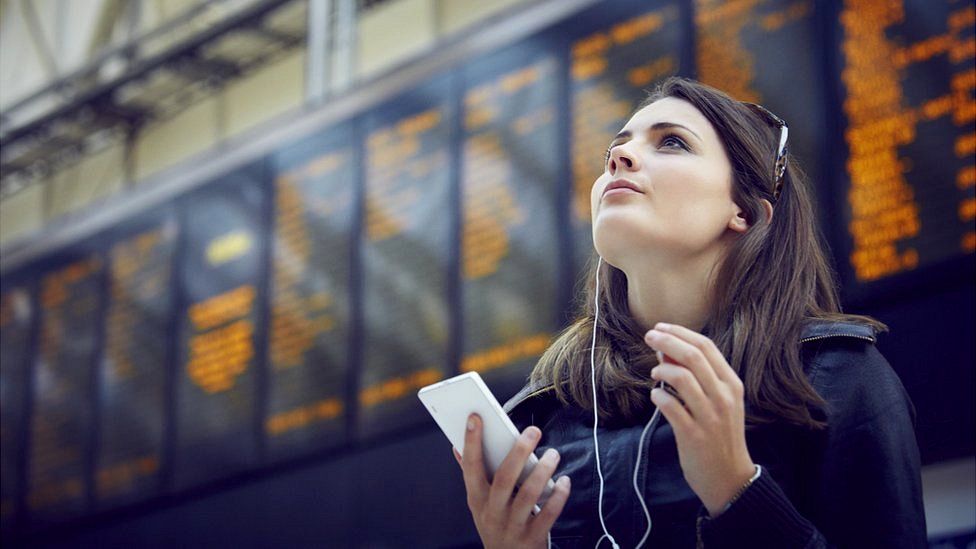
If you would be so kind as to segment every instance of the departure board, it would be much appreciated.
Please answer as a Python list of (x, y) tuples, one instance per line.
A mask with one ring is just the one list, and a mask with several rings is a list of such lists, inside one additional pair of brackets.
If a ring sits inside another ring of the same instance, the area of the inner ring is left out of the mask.
[(464, 73), (462, 166), (461, 175), (462, 216), (461, 255), (463, 330), (461, 372), (478, 371), (495, 394), (510, 395), (517, 391), (548, 344), (556, 328), (557, 265), (559, 260), (556, 215), (560, 161), (558, 122), (559, 59), (551, 42), (520, 44), (467, 67)]
[(294, 455), (320, 448), (337, 446), (345, 442), (345, 388), (349, 372), (350, 296), (350, 265), (356, 202), (357, 175), (352, 125), (348, 124), (290, 145), (273, 157), (275, 207), (272, 249), (271, 323), (269, 340), (268, 409), (263, 429), (271, 457)]
[(31, 288), (27, 283), (13, 284), (6, 281), (0, 296), (0, 524), (4, 530), (11, 527), (18, 512), (18, 500), (23, 470), (21, 458), (24, 445), (22, 427), (26, 414), (27, 380), (31, 346), (31, 336), (35, 314), (35, 307), (31, 295)]
[(571, 144), (570, 148), (573, 192), (570, 217), (574, 239), (574, 263), (578, 279), (591, 256), (595, 256), (592, 237), (590, 194), (593, 183), (603, 173), (605, 153), (611, 140), (624, 126), (637, 106), (658, 81), (687, 69), (681, 66), (682, 52), (687, 38), (681, 23), (681, 9), (678, 2), (620, 2), (600, 6), (574, 19), (574, 25), (565, 30), (570, 38), (570, 58)]
[[(704, 83), (722, 90), (738, 100), (762, 105), (786, 121), (790, 129), (788, 139), (789, 154), (798, 161), (809, 180), (814, 200), (824, 193), (826, 172), (820, 168), (824, 155), (822, 145), (826, 131), (824, 111), (825, 99), (822, 72), (824, 48), (817, 39), (820, 28), (814, 0), (694, 0), (695, 46), (697, 78)], [(773, 172), (777, 150), (771, 148), (769, 152), (769, 174)], [(830, 221), (825, 208), (816, 208), (822, 224)]]
[(104, 284), (104, 259), (98, 254), (92, 253), (74, 257), (44, 273), (40, 280), (40, 332), (38, 354), (33, 367), (33, 403), (31, 411), (27, 501), (33, 523), (41, 524), (77, 515), (85, 511), (88, 505), (89, 488), (87, 475), (93, 428), (92, 375), (99, 337), (99, 324)]
[(358, 432), (362, 436), (430, 420), (416, 397), (417, 389), (444, 377), (449, 370), (448, 264), (453, 240), (450, 146), (453, 116), (449, 101), (449, 80), (439, 79), (403, 95), (368, 114), (365, 121), (365, 220), (362, 238), (364, 339), (363, 346), (364, 363), (359, 378), (359, 401)]
[(99, 370), (99, 432), (94, 481), (96, 502), (103, 509), (159, 493), (164, 449), (167, 402), (167, 370), (171, 361), (171, 322), (173, 315), (172, 263), (177, 233), (176, 219), (172, 208), (165, 208), (165, 213), (151, 223), (144, 222), (120, 232), (108, 245), (108, 300), (103, 352)]
[(976, 199), (973, 192), (976, 185), (976, 39), (976, 8), (971, 1), (930, 2), (925, 0), (845, 1), (838, 17), (840, 24), (840, 75), (844, 94), (842, 108), (846, 123), (843, 137), (846, 148), (845, 172), (848, 179), (842, 218), (848, 234), (846, 282), (850, 286), (861, 285), (965, 255), (971, 257), (976, 249)]
[(183, 249), (178, 268), (184, 303), (180, 315), (179, 350), (179, 369), (176, 400), (176, 426), (175, 477), (177, 486), (181, 487), (219, 478), (242, 470), (257, 463), (256, 397), (258, 342), (261, 332), (262, 279), (265, 261), (266, 197), (260, 168), (248, 168), (237, 172), (185, 197), (180, 203)]

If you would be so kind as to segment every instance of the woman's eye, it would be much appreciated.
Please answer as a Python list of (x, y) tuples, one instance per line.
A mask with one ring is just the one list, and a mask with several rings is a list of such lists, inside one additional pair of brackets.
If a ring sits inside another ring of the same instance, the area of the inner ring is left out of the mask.
[(664, 137), (661, 142), (661, 146), (671, 148), (677, 147), (682, 149), (687, 150), (687, 147), (683, 141), (679, 138), (673, 135), (669, 135)]

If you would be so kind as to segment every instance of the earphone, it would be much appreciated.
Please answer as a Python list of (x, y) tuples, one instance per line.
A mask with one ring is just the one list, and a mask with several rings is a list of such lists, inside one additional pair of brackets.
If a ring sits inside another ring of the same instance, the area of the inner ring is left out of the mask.
[[(594, 417), (593, 436), (598, 475), (600, 484), (599, 490), (598, 509), (600, 521), (604, 534), (599, 538), (595, 547), (598, 548), (604, 538), (608, 538), (612, 545), (613, 549), (621, 549), (606, 527), (602, 509), (604, 486), (604, 480), (600, 462), (599, 443), (597, 434), (598, 422), (598, 414), (595, 369), (595, 345), (599, 316), (599, 292), (600, 282), (599, 271), (602, 264), (602, 256), (598, 260), (596, 279), (596, 289), (594, 301), (595, 312), (591, 350), (591, 385), (593, 393), (593, 407)], [(643, 429), (639, 442), (637, 456), (634, 467), (633, 487), (647, 519), (647, 529), (635, 548), (640, 549), (647, 539), (652, 529), (652, 523), (647, 505), (639, 488), (637, 482), (639, 467), (644, 441), (649, 429), (656, 425), (659, 417), (660, 410), (656, 408), (650, 419)]]

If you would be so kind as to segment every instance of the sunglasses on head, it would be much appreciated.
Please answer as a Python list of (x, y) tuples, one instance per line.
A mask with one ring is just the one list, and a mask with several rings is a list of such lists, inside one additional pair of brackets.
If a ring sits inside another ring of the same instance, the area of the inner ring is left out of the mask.
[(772, 125), (780, 129), (780, 137), (774, 169), (774, 199), (777, 198), (781, 189), (786, 166), (786, 156), (788, 152), (787, 146), (788, 132), (788, 127), (785, 121), (761, 105), (745, 102), (741, 103), (748, 107)]

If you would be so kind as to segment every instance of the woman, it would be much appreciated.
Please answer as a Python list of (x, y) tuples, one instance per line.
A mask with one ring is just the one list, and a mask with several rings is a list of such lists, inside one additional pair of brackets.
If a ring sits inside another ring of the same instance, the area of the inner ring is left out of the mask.
[[(486, 547), (545, 547), (550, 533), (553, 547), (694, 547), (924, 547), (926, 542), (913, 408), (898, 378), (872, 344), (883, 325), (869, 318), (841, 314), (829, 265), (817, 239), (809, 193), (795, 163), (786, 155), (787, 124), (761, 106), (737, 102), (723, 93), (693, 81), (671, 77), (645, 101), (609, 146), (605, 169), (591, 191), (594, 244), (599, 258), (582, 317), (562, 333), (537, 364), (526, 387), (504, 406), (523, 434), (490, 483), (481, 458), (480, 418), (470, 417), (461, 464), (471, 513)], [(515, 480), (530, 452), (548, 448), (524, 486), (515, 488)], [(553, 494), (536, 515), (532, 510), (547, 478), (558, 478)]]

